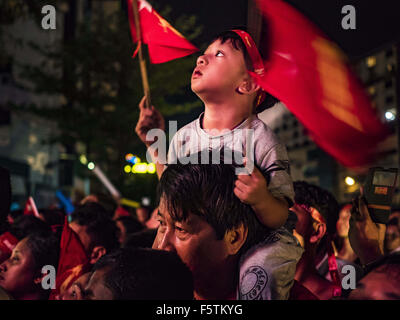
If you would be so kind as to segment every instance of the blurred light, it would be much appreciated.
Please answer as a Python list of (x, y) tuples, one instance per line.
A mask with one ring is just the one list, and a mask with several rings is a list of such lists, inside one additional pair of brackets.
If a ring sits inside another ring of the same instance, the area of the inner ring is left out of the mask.
[(376, 64), (376, 58), (375, 56), (371, 56), (366, 59), (366, 63), (369, 68), (374, 67)]
[(153, 174), (156, 172), (156, 167), (154, 163), (151, 163), (147, 165), (147, 171), (148, 173)]
[(95, 164), (93, 162), (89, 162), (88, 165), (87, 164), (89, 170), (93, 170), (95, 168)]
[(395, 116), (394, 112), (390, 111), (388, 111), (385, 113), (385, 117), (388, 121), (392, 121), (395, 120)]
[(375, 94), (376, 92), (376, 88), (374, 86), (370, 86), (368, 89), (368, 91), (371, 96)]
[(350, 186), (354, 185), (355, 184), (355, 180), (352, 178), (348, 176), (345, 178), (345, 183)]
[(129, 153), (125, 155), (126, 162), (127, 161), (129, 161), (133, 158), (133, 154)]
[(135, 156), (132, 158), (132, 163), (135, 164), (141, 162), (141, 159), (139, 157)]
[(81, 155), (79, 159), (82, 164), (85, 165), (87, 164), (87, 159), (85, 155)]
[(393, 65), (391, 64), (387, 64), (387, 69), (390, 73), (393, 69)]
[(135, 173), (146, 173), (147, 171), (147, 164), (145, 163), (136, 163), (132, 168), (132, 172)]
[(130, 173), (132, 169), (133, 168), (129, 165), (127, 165), (124, 167), (124, 171), (127, 173)]
[(149, 206), (150, 204), (150, 199), (147, 197), (143, 197), (142, 200), (142, 204), (145, 206)]

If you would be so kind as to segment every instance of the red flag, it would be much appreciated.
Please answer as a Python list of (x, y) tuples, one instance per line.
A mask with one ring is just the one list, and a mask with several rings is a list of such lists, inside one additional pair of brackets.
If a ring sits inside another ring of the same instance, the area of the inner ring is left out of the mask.
[(82, 244), (76, 233), (69, 227), (67, 218), (66, 216), (60, 243), (60, 253), (56, 279), (56, 289), (52, 290), (49, 300), (54, 300), (57, 295), (61, 294), (71, 286), (75, 280), (79, 278), (82, 275), (90, 270), (89, 260)]
[(39, 213), (36, 206), (34, 201), (32, 197), (29, 197), (26, 203), (24, 210), (24, 215), (34, 215), (35, 217), (40, 218)]
[(268, 38), (260, 43), (268, 54), (265, 64), (266, 73), (262, 76), (252, 74), (264, 89), (283, 102), (308, 130), (314, 141), (322, 148), (345, 166), (354, 167), (366, 165), (371, 162), (376, 154), (376, 145), (388, 136), (388, 130), (377, 117), (361, 84), (350, 69), (344, 56), (337, 46), (332, 42), (314, 25), (301, 14), (288, 4), (280, 0), (257, 0), (258, 5), (267, 23)]
[[(161, 63), (189, 55), (199, 50), (187, 40), (152, 8), (152, 7), (146, 0), (138, 0), (138, 4), (142, 41), (148, 45), (150, 60), (153, 63)], [(137, 42), (136, 30), (133, 13), (133, 0), (127, 0), (128, 6), (128, 11), (131, 33), (134, 42)]]
[(12, 251), (15, 247), (19, 241), (18, 240), (18, 239), (9, 232), (6, 232), (1, 235), (0, 236), (0, 264), (2, 263), (10, 257), (12, 253)]

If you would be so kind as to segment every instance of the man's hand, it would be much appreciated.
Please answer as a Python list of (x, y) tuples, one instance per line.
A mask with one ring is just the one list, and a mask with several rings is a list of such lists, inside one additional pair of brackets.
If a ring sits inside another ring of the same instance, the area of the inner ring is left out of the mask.
[(376, 260), (383, 255), (384, 237), (385, 237), (386, 225), (373, 222), (368, 211), (365, 201), (361, 195), (357, 200), (353, 200), (353, 207), (351, 211), (349, 238), (351, 246), (360, 259), (362, 264), (367, 264)]
[(152, 129), (158, 129), (165, 130), (165, 124), (164, 119), (160, 112), (152, 106), (149, 108), (145, 108), (146, 95), (144, 96), (139, 104), (140, 113), (138, 122), (136, 126), (135, 131), (139, 137), (141, 141), (145, 143), (149, 147), (155, 140), (147, 140), (146, 137), (147, 133)]

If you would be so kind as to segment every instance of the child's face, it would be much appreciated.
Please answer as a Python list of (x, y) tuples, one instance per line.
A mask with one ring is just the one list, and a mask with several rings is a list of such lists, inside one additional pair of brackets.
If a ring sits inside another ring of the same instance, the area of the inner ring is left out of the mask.
[(23, 238), (14, 249), (10, 258), (0, 265), (0, 286), (2, 287), (15, 298), (20, 294), (31, 290), (34, 286), (34, 259), (31, 253), (31, 251), (27, 244), (27, 238)]
[(191, 85), (192, 91), (196, 93), (201, 99), (211, 99), (215, 96), (222, 100), (226, 96), (231, 96), (244, 80), (248, 78), (248, 74), (245, 63), (244, 57), (242, 52), (234, 48), (229, 40), (222, 44), (220, 40), (215, 40), (207, 49), (203, 55), (198, 58), (196, 67), (193, 72), (191, 80)]

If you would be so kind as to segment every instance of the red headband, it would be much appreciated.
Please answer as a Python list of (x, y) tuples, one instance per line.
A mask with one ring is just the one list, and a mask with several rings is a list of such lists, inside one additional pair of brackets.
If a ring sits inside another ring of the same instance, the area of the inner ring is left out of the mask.
[[(234, 29), (236, 30), (230, 30), (239, 35), (242, 40), (243, 44), (244, 44), (252, 62), (255, 74), (261, 77), (263, 76), (265, 71), (263, 61), (255, 43), (251, 37), (247, 32), (240, 30)], [(266, 97), (266, 95), (263, 89), (260, 89), (257, 95), (256, 100), (256, 106), (260, 105)]]

